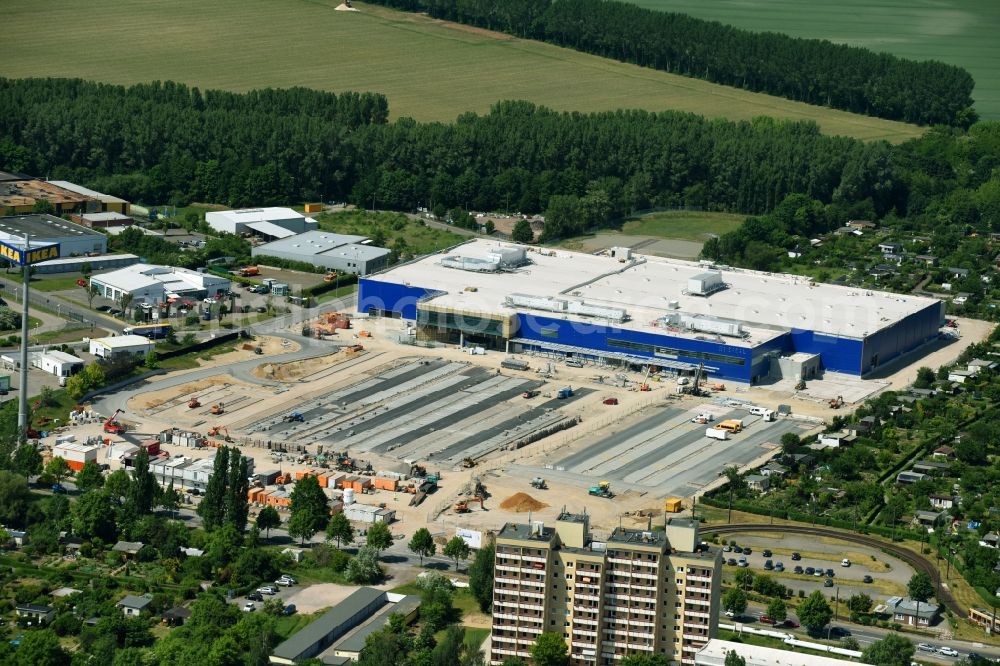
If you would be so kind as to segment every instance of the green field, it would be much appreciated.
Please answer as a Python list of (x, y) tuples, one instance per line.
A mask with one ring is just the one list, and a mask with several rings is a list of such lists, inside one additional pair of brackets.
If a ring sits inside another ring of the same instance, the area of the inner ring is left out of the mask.
[(809, 38), (819, 38), (890, 53), (913, 60), (936, 60), (963, 67), (971, 73), (977, 85), (973, 93), (975, 107), (983, 118), (1000, 119), (1000, 49), (996, 30), (1000, 25), (1000, 3), (995, 0), (886, 0), (876, 3), (865, 0), (839, 0), (835, 2), (808, 2), (797, 0), (626, 0), (645, 7), (688, 14), (759, 32), (768, 31)]
[(621, 229), (621, 233), (629, 235), (658, 237), (668, 239), (699, 241), (707, 240), (708, 234), (721, 235), (735, 229), (746, 219), (746, 215), (711, 212), (679, 211), (665, 211), (647, 214), (625, 222)]
[(40, 0), (12, 4), (4, 10), (4, 38), (0, 43), (0, 75), (11, 77), (46, 76), (74, 77), (119, 83), (173, 80), (200, 87), (241, 91), (254, 88), (300, 86), (328, 90), (376, 91), (387, 95), (393, 117), (408, 116), (423, 121), (451, 121), (464, 111), (484, 112), (499, 99), (524, 99), (560, 110), (595, 111), (623, 108), (672, 109), (737, 120), (763, 115), (816, 121), (826, 133), (900, 141), (920, 134), (917, 127), (803, 104), (628, 65), (552, 46), (359, 3), (359, 12), (333, 11), (340, 0), (89, 0)]

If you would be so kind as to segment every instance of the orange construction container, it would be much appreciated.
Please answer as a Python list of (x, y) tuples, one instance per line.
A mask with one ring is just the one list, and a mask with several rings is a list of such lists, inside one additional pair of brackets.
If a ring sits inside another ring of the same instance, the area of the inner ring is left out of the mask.
[(328, 476), (324, 475), (325, 474), (321, 474), (316, 476), (318, 484), (322, 488), (328, 487)]
[(294, 478), (297, 482), (306, 476), (311, 476), (315, 474), (314, 470), (301, 470), (294, 472)]
[(370, 479), (366, 478), (358, 478), (352, 483), (352, 488), (357, 492), (365, 492), (367, 488), (371, 487), (372, 484)]
[(397, 491), (398, 481), (395, 479), (379, 477), (374, 477), (373, 484), (374, 488), (381, 490)]
[(304, 206), (304, 213), (319, 213), (323, 211), (323, 203), (305, 203)]

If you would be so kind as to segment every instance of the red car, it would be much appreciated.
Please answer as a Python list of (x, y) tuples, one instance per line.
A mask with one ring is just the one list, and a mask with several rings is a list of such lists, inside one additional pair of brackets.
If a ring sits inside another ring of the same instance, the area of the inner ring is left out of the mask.
[(790, 619), (786, 619), (783, 623), (783, 626), (787, 628), (798, 628), (802, 625), (795, 621)]
[(759, 619), (760, 623), (771, 625), (775, 625), (777, 624), (776, 620), (766, 615), (762, 615)]

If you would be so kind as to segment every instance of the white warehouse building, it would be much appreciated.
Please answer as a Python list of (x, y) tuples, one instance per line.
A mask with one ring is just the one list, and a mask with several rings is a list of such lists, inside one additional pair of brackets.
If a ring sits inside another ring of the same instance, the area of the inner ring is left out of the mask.
[(116, 302), (120, 301), (123, 294), (128, 293), (133, 297), (132, 305), (138, 305), (143, 303), (158, 304), (164, 302), (171, 298), (183, 298), (200, 299), (210, 297), (230, 289), (232, 283), (229, 279), (212, 274), (199, 272), (181, 268), (141, 263), (91, 277), (91, 285), (96, 288), (99, 295)]
[(260, 245), (252, 249), (252, 257), (272, 257), (303, 262), (331, 270), (364, 276), (381, 270), (387, 267), (390, 254), (390, 250), (371, 245), (371, 241), (365, 236), (349, 235), (323, 231), (312, 231)]
[(264, 208), (244, 209), (225, 211), (215, 211), (206, 213), (205, 221), (213, 229), (221, 233), (241, 234), (254, 233), (276, 239), (284, 238), (316, 229), (318, 225), (315, 220), (286, 207), (268, 207)]
[(155, 343), (146, 337), (137, 335), (123, 335), (110, 337), (90, 339), (89, 352), (96, 357), (107, 358), (128, 354), (140, 356), (144, 356), (155, 348)]
[(82, 226), (48, 214), (27, 214), (23, 215), (0, 217), (0, 240), (19, 247), (23, 245), (23, 238), (27, 234), (30, 238), (32, 244), (58, 243), (60, 247), (59, 257), (67, 257), (85, 255), (92, 253), (104, 254), (107, 250), (107, 239), (105, 235)]

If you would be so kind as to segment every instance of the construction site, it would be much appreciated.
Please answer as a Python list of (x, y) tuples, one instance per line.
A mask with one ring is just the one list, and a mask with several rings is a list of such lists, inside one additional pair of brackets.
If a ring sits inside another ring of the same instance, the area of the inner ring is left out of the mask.
[(252, 504), (287, 511), (294, 483), (307, 475), (316, 476), (334, 506), (359, 523), (402, 521), (408, 531), (427, 524), (437, 533), (461, 529), (490, 531), (530, 513), (539, 520), (554, 519), (565, 506), (587, 507), (593, 525), (609, 527), (656, 512), (689, 508), (693, 497), (718, 481), (720, 471), (731, 464), (745, 469), (765, 463), (779, 447), (783, 433), (817, 433), (845, 402), (841, 397), (817, 399), (783, 391), (706, 379), (699, 370), (683, 377), (646, 366), (616, 369), (535, 352), (514, 356), (477, 347), (412, 343), (403, 320), (333, 313), (241, 346), (205, 362), (201, 368), (154, 377), (98, 398), (74, 412), (69, 425), (52, 432), (43, 442), (100, 442), (95, 457), (112, 468), (127, 464), (141, 445), (156, 459), (159, 480), (184, 488), (195, 503), (218, 445), (237, 446), (253, 464)]

